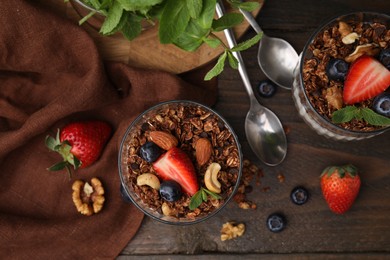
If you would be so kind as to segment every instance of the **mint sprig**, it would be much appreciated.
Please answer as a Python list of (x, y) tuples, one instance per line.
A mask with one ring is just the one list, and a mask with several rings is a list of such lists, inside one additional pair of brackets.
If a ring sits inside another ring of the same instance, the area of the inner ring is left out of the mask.
[[(183, 50), (191, 52), (196, 51), (201, 45), (205, 43), (213, 48), (222, 45), (225, 50), (221, 55), (216, 66), (206, 75), (205, 80), (209, 80), (218, 75), (224, 70), (225, 62), (227, 57), (231, 67), (236, 69), (238, 64), (237, 60), (233, 57), (232, 52), (245, 50), (252, 46), (260, 40), (261, 35), (257, 35), (251, 39), (239, 44), (233, 49), (228, 48), (223, 42), (215, 33), (242, 23), (244, 19), (242, 13), (228, 13), (218, 19), (214, 19), (217, 0), (118, 0), (82, 0), (87, 4), (96, 9), (80, 20), (80, 24), (84, 22), (96, 13), (102, 14), (106, 16), (104, 21), (100, 29), (100, 33), (104, 35), (111, 35), (117, 32), (121, 32), (127, 39), (132, 40), (139, 36), (142, 30), (141, 22), (146, 19), (153, 23), (154, 19), (159, 21), (158, 35), (159, 39), (162, 44), (173, 44)], [(234, 8), (240, 8), (248, 11), (252, 11), (260, 7), (259, 3), (250, 1), (246, 2), (239, 0), (226, 0)]]
[(356, 119), (360, 121), (364, 121), (371, 125), (376, 126), (389, 126), (390, 124), (390, 118), (381, 115), (376, 113), (372, 110), (368, 108), (359, 108), (355, 106), (347, 106), (337, 111), (335, 111), (332, 115), (332, 122), (338, 124), (348, 122), (354, 119)]
[(192, 196), (190, 201), (189, 208), (190, 210), (194, 210), (200, 206), (203, 201), (205, 202), (207, 201), (209, 196), (210, 196), (215, 199), (219, 199), (223, 198), (219, 195), (205, 188), (201, 187), (199, 191)]

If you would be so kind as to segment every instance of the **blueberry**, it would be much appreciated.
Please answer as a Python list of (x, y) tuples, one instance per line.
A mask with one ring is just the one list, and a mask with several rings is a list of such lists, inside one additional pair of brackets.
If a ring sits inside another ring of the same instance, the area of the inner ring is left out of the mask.
[(265, 97), (267, 98), (272, 96), (276, 93), (277, 87), (273, 82), (267, 79), (268, 80), (263, 80), (259, 82), (258, 87), (257, 86), (258, 93), (261, 97)]
[(386, 68), (390, 70), (390, 48), (386, 49), (384, 49), (380, 52), (379, 56), (379, 60)]
[(171, 180), (169, 181), (165, 181), (161, 183), (159, 193), (160, 191), (160, 196), (165, 200), (171, 202), (177, 201), (177, 200), (181, 198), (182, 194), (182, 189), (180, 185), (176, 182)]
[(343, 60), (341, 59), (335, 59), (337, 58), (329, 60), (329, 61), (326, 66), (326, 73), (329, 79), (339, 81), (344, 81), (345, 78), (349, 68), (349, 64)]
[(286, 222), (285, 218), (282, 214), (276, 213), (272, 214), (267, 218), (267, 226), (270, 231), (275, 232), (279, 232), (283, 230), (286, 224)]
[(152, 142), (146, 142), (145, 144), (141, 146), (140, 151), (140, 157), (150, 163), (156, 161), (163, 152), (163, 150), (154, 143)]
[(293, 203), (297, 205), (302, 205), (307, 202), (308, 198), (309, 198), (309, 194), (307, 190), (303, 187), (299, 186), (293, 189), (290, 194), (290, 197)]
[(382, 93), (374, 98), (373, 103), (373, 110), (379, 114), (388, 117), (390, 117), (390, 93)]

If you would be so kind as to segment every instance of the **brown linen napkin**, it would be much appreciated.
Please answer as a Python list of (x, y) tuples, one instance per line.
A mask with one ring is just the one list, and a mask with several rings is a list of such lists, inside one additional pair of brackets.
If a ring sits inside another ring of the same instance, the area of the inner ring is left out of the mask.
[[(0, 101), (0, 258), (46, 259), (51, 258), (115, 258), (135, 234), (144, 216), (133, 205), (124, 203), (120, 195), (117, 157), (120, 140), (126, 128), (135, 117), (145, 109), (161, 101), (173, 99), (192, 99), (208, 105), (214, 104), (216, 97), (216, 84), (209, 84), (199, 87), (187, 83), (178, 77), (161, 71), (147, 71), (129, 67), (118, 63), (103, 63), (91, 38), (80, 27), (41, 8), (34, 2), (16, 0), (12, 1), (1, 1), (0, 18)], [(78, 170), (70, 182), (66, 172), (49, 172), (45, 169), (59, 160), (60, 156), (50, 151), (43, 145), (46, 134), (54, 134), (57, 128), (70, 121), (83, 119), (101, 119), (110, 123), (114, 128), (114, 132), (99, 161), (86, 169)], [(88, 181), (93, 177), (98, 177), (102, 182), (106, 191), (106, 200), (103, 210), (98, 214), (88, 217), (79, 214), (73, 204), (71, 196), (71, 185), (76, 178)]]

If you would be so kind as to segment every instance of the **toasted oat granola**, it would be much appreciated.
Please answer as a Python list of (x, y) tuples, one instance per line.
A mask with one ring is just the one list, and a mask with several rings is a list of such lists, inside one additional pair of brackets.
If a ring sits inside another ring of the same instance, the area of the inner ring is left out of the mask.
[[(238, 179), (240, 164), (240, 156), (237, 144), (230, 130), (218, 116), (211, 112), (206, 110), (200, 106), (185, 106), (181, 104), (176, 104), (172, 106), (166, 106), (160, 109), (156, 114), (144, 119), (144, 123), (135, 127), (135, 131), (131, 132), (127, 159), (128, 171), (126, 178), (127, 184), (149, 208), (153, 209), (162, 214), (168, 215), (179, 218), (184, 218), (193, 219), (197, 217), (206, 215), (220, 207), (233, 191)], [(189, 210), (190, 197), (185, 193), (178, 201), (172, 202), (167, 202), (160, 197), (158, 190), (152, 188), (146, 185), (138, 186), (136, 180), (138, 176), (144, 173), (152, 173), (157, 175), (151, 164), (142, 159), (139, 155), (139, 150), (142, 145), (149, 140), (149, 136), (152, 131), (162, 131), (169, 132), (179, 140), (178, 147), (187, 153), (194, 165), (197, 175), (199, 185), (204, 187), (204, 175), (208, 166), (214, 162), (218, 163), (222, 166), (217, 179), (221, 182), (221, 200), (210, 199), (200, 205), (196, 210)], [(208, 138), (212, 145), (213, 152), (207, 163), (200, 165), (197, 162), (195, 154), (195, 147), (196, 141), (201, 138)]]
[[(343, 106), (341, 96), (343, 86), (343, 82), (331, 80), (328, 79), (325, 68), (331, 58), (337, 58), (346, 60), (347, 62), (351, 62), (363, 53), (374, 56), (382, 49), (386, 49), (390, 47), (390, 29), (383, 24), (375, 22), (369, 23), (351, 21), (347, 23), (337, 23), (332, 26), (327, 28), (318, 34), (308, 48), (312, 53), (312, 57), (305, 60), (303, 66), (303, 78), (305, 90), (308, 98), (317, 112), (326, 118), (331, 121), (333, 112), (339, 109)], [(382, 127), (370, 125), (364, 121), (359, 121), (355, 119), (349, 122), (340, 124), (340, 127), (350, 130), (357, 131), (371, 131)], [(355, 105), (358, 106), (371, 108), (373, 99), (370, 99)], [(352, 39), (346, 41), (346, 37), (352, 37)]]

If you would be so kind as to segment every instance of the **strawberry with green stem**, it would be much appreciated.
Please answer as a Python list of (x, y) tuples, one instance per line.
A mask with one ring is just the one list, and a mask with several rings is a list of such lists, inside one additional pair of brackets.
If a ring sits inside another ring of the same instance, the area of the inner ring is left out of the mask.
[(349, 210), (354, 202), (359, 192), (361, 184), (360, 178), (358, 174), (358, 169), (353, 165), (350, 164), (342, 166), (330, 166), (324, 169), (321, 175), (321, 187), (323, 195), (329, 207), (334, 213), (338, 214), (342, 214)]
[(111, 134), (112, 128), (108, 123), (101, 121), (95, 120), (93, 121), (87, 121), (70, 123), (57, 132), (56, 138), (49, 136), (46, 137), (45, 142), (46, 146), (51, 150), (59, 153), (64, 160), (52, 166), (47, 170), (54, 171), (61, 170), (65, 168), (70, 175), (72, 166), (75, 169), (88, 167), (96, 161), (100, 156)]

